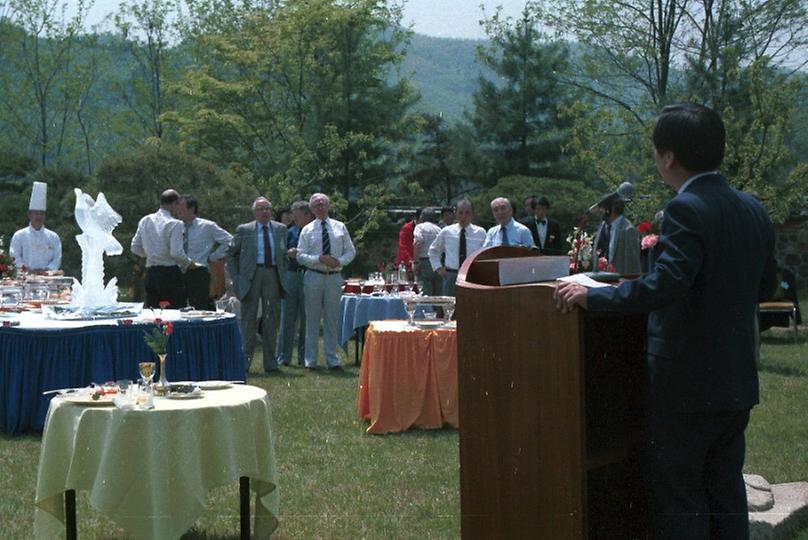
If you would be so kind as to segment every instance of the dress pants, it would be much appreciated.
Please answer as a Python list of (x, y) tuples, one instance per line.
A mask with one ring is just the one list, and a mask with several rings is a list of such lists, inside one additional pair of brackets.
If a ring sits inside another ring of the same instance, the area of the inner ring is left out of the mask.
[(183, 275), (183, 281), (188, 299), (188, 305), (200, 310), (213, 310), (213, 303), (210, 297), (210, 273), (207, 267), (197, 267), (199, 268), (189, 269)]
[[(297, 361), (300, 366), (304, 366), (305, 350), (305, 331), (306, 327), (304, 297), (304, 269), (287, 271), (287, 294), (283, 297), (280, 330), (278, 341), (278, 364), (287, 365), (291, 362), (295, 338), (297, 333), (298, 348)], [(299, 328), (296, 333), (296, 327), (299, 321)]]
[(648, 413), (645, 421), (648, 439), (648, 472), (652, 539), (657, 540), (710, 539), (743, 540), (749, 537), (747, 501), (742, 472), (745, 450), (744, 432), (750, 416), (749, 410), (715, 413)]
[(342, 273), (323, 274), (307, 269), (304, 279), (305, 296), (304, 300), (306, 320), (305, 361), (306, 367), (316, 367), (319, 351), (319, 336), (320, 320), (322, 316), (324, 329), (324, 342), (326, 363), (329, 368), (341, 365), (337, 356), (338, 324), (343, 281)]
[(443, 278), (433, 270), (428, 259), (422, 259), (419, 264), (418, 279), (422, 294), (429, 296), (434, 296), (441, 295), (443, 291)]
[(446, 275), (443, 279), (443, 283), (442, 294), (445, 296), (455, 296), (456, 284), (458, 273), (457, 271), (447, 271)]
[(277, 267), (269, 267), (257, 266), (251, 286), (247, 294), (242, 300), (241, 330), (245, 345), (245, 352), (249, 369), (256, 343), (257, 321), (257, 312), (260, 303), (262, 315), (262, 331), (261, 336), (263, 348), (263, 366), (265, 371), (274, 371), (278, 369), (275, 352), (280, 315), (280, 304), (281, 294), (279, 277)]
[(183, 284), (183, 278), (181, 270), (177, 265), (172, 266), (152, 266), (147, 268), (146, 273), (145, 287), (146, 299), (146, 307), (153, 308), (159, 308), (160, 302), (166, 301), (170, 303), (170, 307), (177, 309), (186, 306), (186, 296)]

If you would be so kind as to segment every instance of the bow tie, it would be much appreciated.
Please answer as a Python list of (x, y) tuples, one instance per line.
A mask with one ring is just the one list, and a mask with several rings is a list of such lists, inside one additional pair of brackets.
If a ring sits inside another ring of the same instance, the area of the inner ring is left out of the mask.
[(537, 218), (536, 223), (542, 225), (546, 225), (546, 219), (538, 220)]

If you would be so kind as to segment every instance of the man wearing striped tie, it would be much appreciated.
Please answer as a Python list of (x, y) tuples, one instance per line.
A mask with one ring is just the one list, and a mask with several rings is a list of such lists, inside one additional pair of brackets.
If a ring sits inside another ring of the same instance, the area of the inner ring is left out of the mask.
[(337, 329), (341, 294), (343, 281), (342, 268), (353, 260), (356, 254), (355, 249), (347, 229), (343, 223), (329, 217), (329, 199), (325, 194), (316, 193), (309, 199), (309, 206), (316, 219), (308, 224), (301, 230), (297, 254), (297, 262), (307, 267), (304, 279), (304, 299), (306, 318), (305, 366), (309, 371), (316, 368), (319, 351), (319, 332), (321, 316), (324, 324), (324, 342), (326, 363), (329, 370), (338, 371), (342, 369), (337, 354)]

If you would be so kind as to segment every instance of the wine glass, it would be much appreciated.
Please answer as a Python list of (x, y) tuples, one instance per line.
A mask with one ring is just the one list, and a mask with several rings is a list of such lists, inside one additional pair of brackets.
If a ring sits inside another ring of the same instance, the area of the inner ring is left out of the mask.
[(412, 326), (414, 325), (414, 318), (416, 307), (415, 302), (409, 301), (405, 301), (404, 304), (405, 310), (408, 316), (408, 324)]
[(148, 361), (146, 362), (140, 362), (138, 365), (140, 374), (145, 384), (145, 386), (149, 386), (151, 383), (155, 373), (156, 363), (154, 362)]
[(453, 314), (455, 310), (455, 304), (453, 303), (448, 303), (443, 306), (445, 318), (445, 324), (449, 324), (451, 322)]

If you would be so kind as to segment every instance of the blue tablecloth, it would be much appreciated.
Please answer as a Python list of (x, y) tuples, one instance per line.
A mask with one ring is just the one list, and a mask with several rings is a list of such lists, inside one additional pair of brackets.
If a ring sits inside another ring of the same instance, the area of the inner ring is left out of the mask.
[(368, 326), (370, 321), (392, 319), (405, 320), (408, 318), (402, 299), (396, 296), (373, 296), (343, 295), (340, 304), (339, 344), (345, 346), (354, 334), (356, 329)]
[[(13, 327), (0, 327), (0, 432), (17, 433), (43, 429), (51, 395), (43, 396), (41, 392), (54, 389), (85, 386), (92, 382), (100, 383), (123, 379), (137, 380), (138, 376), (138, 362), (154, 358), (144, 341), (143, 329), (154, 327), (148, 324), (133, 324), (129, 326), (104, 325), (65, 329), (36, 329)], [(237, 319), (232, 317), (214, 320), (174, 321), (174, 333), (169, 341), (166, 370), (169, 380), (245, 380), (245, 359)]]

